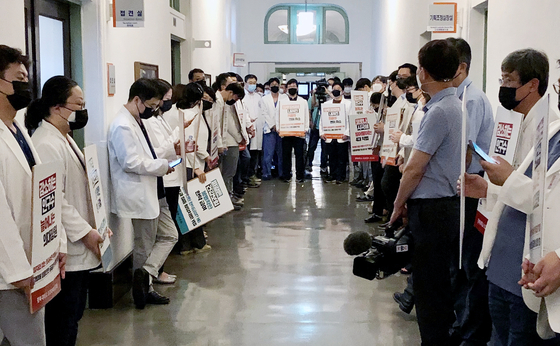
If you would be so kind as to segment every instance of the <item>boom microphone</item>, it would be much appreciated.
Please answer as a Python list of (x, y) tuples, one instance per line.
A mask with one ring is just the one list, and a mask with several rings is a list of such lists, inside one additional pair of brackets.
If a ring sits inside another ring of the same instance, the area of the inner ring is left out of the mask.
[(355, 232), (350, 234), (344, 241), (344, 249), (347, 254), (351, 256), (355, 256), (363, 253), (369, 250), (372, 246), (372, 236), (368, 232), (362, 231), (358, 231), (360, 232)]

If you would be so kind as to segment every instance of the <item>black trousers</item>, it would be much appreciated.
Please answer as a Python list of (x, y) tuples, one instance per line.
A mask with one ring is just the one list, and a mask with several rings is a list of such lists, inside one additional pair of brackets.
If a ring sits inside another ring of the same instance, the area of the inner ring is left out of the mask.
[(306, 159), (307, 159), (306, 163), (308, 167), (312, 167), (314, 159), (316, 148), (317, 150), (319, 139), (320, 139), (319, 130), (317, 129), (311, 129), (310, 132), (309, 143), (307, 151), (307, 155)]
[(283, 171), (283, 179), (290, 179), (292, 174), (292, 148), (295, 154), (296, 166), (296, 179), (304, 179), (305, 173), (305, 160), (304, 155), (305, 139), (303, 138), (295, 137), (289, 136), (291, 137), (283, 137), (282, 140)]
[(346, 170), (348, 162), (348, 152), (349, 142), (340, 142), (334, 138), (329, 145), (330, 146), (329, 167), (331, 176), (334, 180), (339, 181), (344, 181), (346, 177)]
[(78, 271), (74, 272), (66, 272), (66, 278), (61, 280), (61, 292), (48, 303), (45, 308), (45, 330), (47, 346), (72, 346), (76, 344), (78, 329), (78, 323), (82, 317), (85, 309), (87, 298), (87, 290), (89, 282), (89, 271)]
[(490, 318), (488, 298), (488, 290), (489, 284), (484, 270), (479, 268), (477, 262), (482, 248), (483, 236), (474, 226), (478, 204), (478, 199), (466, 198), (466, 207), (465, 230), (463, 239), (462, 266), (460, 271), (456, 265), (451, 272), (453, 286), (455, 294), (455, 308), (457, 319), (453, 327), (453, 332), (458, 338), (480, 344), (486, 344), (490, 339), (492, 331), (492, 323)]
[(382, 189), (382, 180), (384, 173), (384, 169), (382, 166), (380, 161), (375, 162), (371, 162), (371, 166), (374, 184), (374, 190), (373, 213), (379, 216), (383, 216), (383, 212), (386, 207), (386, 199)]
[(454, 309), (454, 299), (451, 281), (451, 270), (458, 261), (460, 203), (458, 196), (448, 198), (426, 199), (412, 199), (407, 202), (408, 209), (409, 227), (412, 233), (414, 244), (412, 265), (413, 285), (418, 323), (422, 341), (422, 345), (438, 345), (445, 346), (450, 345), (450, 330), (455, 320)]
[(400, 182), (402, 175), (399, 170), (398, 166), (385, 165), (384, 169), (384, 173), (382, 179), (381, 184), (384, 195), (386, 199), (386, 207), (390, 215), (392, 214), (394, 206), (394, 202), (398, 193)]
[(321, 169), (325, 169), (330, 166), (329, 165), (330, 151), (331, 149), (330, 144), (326, 143), (326, 141), (322, 139), (321, 140), (321, 160), (320, 167)]
[(259, 177), (263, 174), (260, 173), (259, 167), (259, 163), (261, 160), (261, 156), (262, 151), (258, 150), (250, 150), (250, 162), (247, 174), (249, 178), (250, 177), (255, 176)]

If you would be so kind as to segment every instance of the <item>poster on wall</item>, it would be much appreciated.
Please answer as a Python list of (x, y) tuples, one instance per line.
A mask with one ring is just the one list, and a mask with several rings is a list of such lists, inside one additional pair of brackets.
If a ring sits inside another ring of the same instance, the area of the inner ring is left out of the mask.
[(457, 33), (457, 3), (447, 2), (437, 2), (429, 5), (429, 18), (427, 30), (428, 32), (441, 33)]
[[(501, 106), (499, 106), (496, 113), (495, 121), (495, 125), (489, 151), (489, 156), (499, 156), (511, 164), (513, 161), (517, 145), (523, 118), (523, 114), (507, 110)], [(491, 210), (486, 210), (484, 206), (483, 200), (480, 200), (475, 221), (475, 227), (482, 233), (484, 233), (488, 220), (491, 215)]]
[(95, 226), (104, 242), (100, 246), (101, 259), (104, 272), (106, 272), (112, 259), (112, 250), (110, 246), (109, 228), (104, 196), (99, 172), (100, 172), (96, 145), (93, 144), (84, 148), (84, 159), (86, 166), (90, 196), (96, 225)]
[(381, 149), (381, 153), (382, 163), (386, 165), (397, 166), (398, 144), (390, 140), (390, 135), (399, 130), (400, 122), (404, 113), (405, 108), (400, 109), (396, 109), (388, 108), (384, 126), (384, 131), (383, 144)]
[(373, 130), (373, 126), (376, 120), (376, 115), (373, 113), (366, 113), (362, 114), (351, 114), (349, 117), (349, 123), (351, 143), (351, 161), (354, 162), (378, 161), (378, 156), (373, 153), (375, 134)]
[(344, 104), (323, 103), (321, 106), (321, 123), (324, 136), (328, 139), (342, 139), (344, 135), (347, 124), (346, 109)]
[(33, 166), (32, 212), (31, 264), (33, 269), (34, 286), (30, 291), (29, 297), (30, 303), (30, 312), (34, 313), (42, 308), (61, 291), (61, 282), (59, 266), (59, 253), (62, 236), (61, 231), (61, 211), (62, 185), (60, 170), (61, 162), (53, 162)]
[(185, 234), (233, 210), (234, 208), (223, 179), (219, 168), (206, 173), (206, 182), (201, 184), (198, 178), (193, 179), (188, 182), (188, 194), (182, 188), (179, 195), (179, 206), (176, 219), (181, 233)]
[(306, 130), (305, 118), (304, 112), (308, 112), (307, 107), (303, 108), (301, 103), (297, 102), (280, 102), (279, 121), (279, 133), (280, 137), (292, 136), (299, 137), (304, 137)]
[(113, 27), (124, 27), (131, 28), (144, 27), (144, 19), (145, 15), (144, 10), (144, 0), (113, 0)]

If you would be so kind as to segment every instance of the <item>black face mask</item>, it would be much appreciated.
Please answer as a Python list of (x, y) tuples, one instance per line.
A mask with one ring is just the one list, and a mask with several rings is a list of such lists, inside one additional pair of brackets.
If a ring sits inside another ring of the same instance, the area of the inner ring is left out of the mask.
[(85, 108), (84, 110), (80, 110), (74, 111), (75, 113), (75, 117), (74, 121), (69, 121), (69, 125), (71, 130), (76, 130), (81, 129), (85, 127), (87, 123), (89, 118), (88, 116), (88, 112)]
[(29, 105), (32, 99), (32, 94), (29, 83), (15, 80), (11, 82), (3, 79), (5, 81), (12, 84), (14, 90), (14, 94), (8, 95), (2, 92), (2, 93), (6, 95), (8, 100), (14, 109), (17, 111), (26, 107)]
[(517, 88), (513, 87), (505, 87), (501, 86), (499, 92), (499, 100), (503, 107), (507, 109), (507, 110), (511, 110), (517, 107), (523, 100), (526, 96), (521, 100), (517, 101), (516, 99), (515, 101)]
[(205, 100), (203, 100), (203, 111), (206, 111), (211, 109), (213, 105), (213, 103), (209, 101)]
[(400, 78), (396, 80), (396, 85), (399, 89), (404, 90), (406, 89), (408, 85), (407, 86), (406, 79), (404, 78)]
[(153, 109), (144, 105), (145, 107), (145, 108), (144, 112), (140, 112), (139, 109), (138, 105), (137, 107), (139, 112), (139, 117), (142, 119), (148, 119), (152, 117), (153, 115)]
[(298, 91), (298, 89), (296, 88), (292, 88), (288, 89), (288, 91), (289, 95), (293, 96), (297, 95)]
[(332, 93), (334, 97), (339, 97), (341, 95), (341, 91), (339, 90), (333, 90)]
[(232, 99), (227, 101), (226, 100), (226, 104), (231, 106), (235, 104), (236, 102), (236, 100)]
[(278, 93), (279, 91), (279, 86), (271, 86), (270, 91), (273, 93)]
[(409, 103), (417, 103), (417, 99), (415, 98), (414, 97), (412, 93), (406, 93), (406, 98)]
[(172, 108), (172, 101), (170, 100), (166, 100), (162, 102), (164, 103), (163, 104), (160, 108), (163, 114), (164, 113), (168, 111)]

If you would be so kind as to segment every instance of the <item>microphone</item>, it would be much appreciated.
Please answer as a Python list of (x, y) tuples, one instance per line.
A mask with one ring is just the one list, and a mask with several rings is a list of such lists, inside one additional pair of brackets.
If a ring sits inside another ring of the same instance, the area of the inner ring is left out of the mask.
[(360, 232), (355, 232), (350, 234), (344, 241), (344, 249), (347, 254), (351, 256), (355, 256), (363, 253), (369, 250), (372, 246), (372, 236), (368, 232), (362, 231), (358, 231)]

